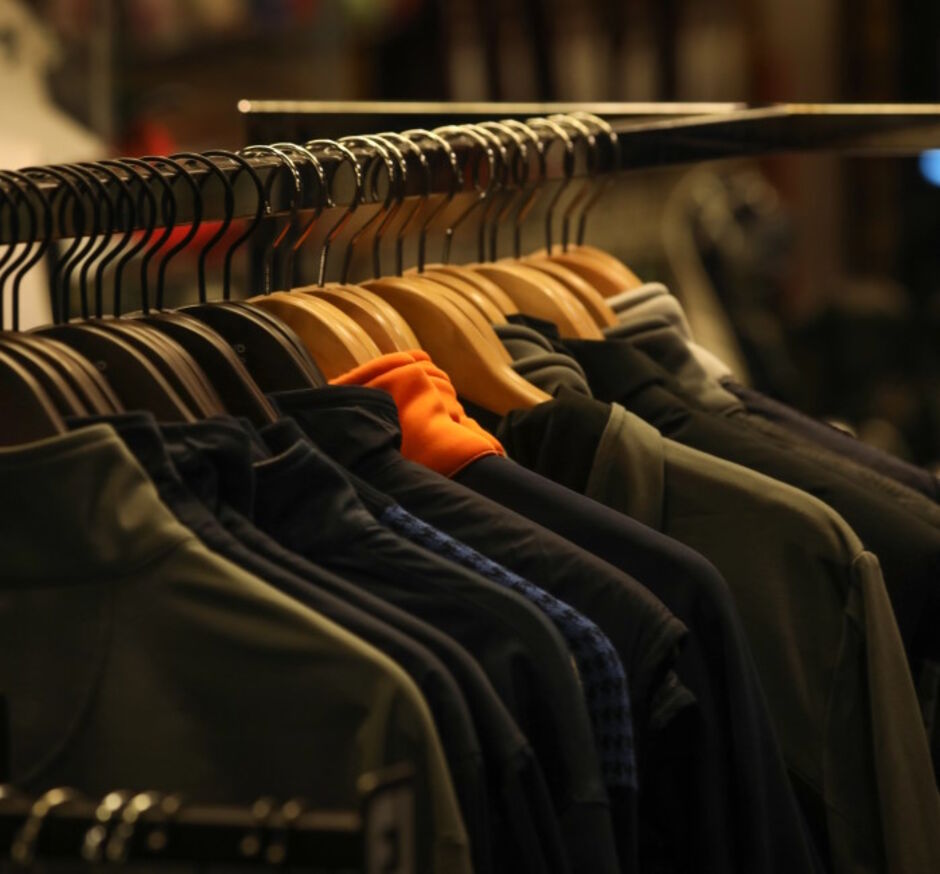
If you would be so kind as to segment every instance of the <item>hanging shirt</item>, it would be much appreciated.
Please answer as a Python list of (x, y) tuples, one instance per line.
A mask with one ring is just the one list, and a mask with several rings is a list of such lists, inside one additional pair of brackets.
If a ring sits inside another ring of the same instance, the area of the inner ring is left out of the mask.
[(573, 871), (616, 870), (616, 856), (607, 796), (602, 783), (588, 715), (567, 647), (550, 621), (523, 598), (384, 529), (361, 502), (341, 468), (310, 446), (299, 443), (255, 466), (254, 522), (283, 546), (309, 558), (448, 633), (474, 654), (537, 754), (550, 787)]
[[(480, 747), (466, 703), (453, 678), (432, 653), (368, 613), (351, 606), (312, 585), (307, 578), (323, 576), (326, 571), (305, 568), (302, 577), (290, 572), (251, 549), (265, 536), (247, 523), (236, 540), (182, 482), (170, 459), (152, 414), (132, 413), (68, 421), (72, 429), (94, 422), (105, 422), (112, 427), (151, 479), (160, 497), (181, 524), (194, 533), (205, 546), (376, 647), (404, 668), (420, 689), (431, 710), (440, 736), (460, 806), (463, 821), (469, 830), (475, 871), (493, 870), (487, 812), (489, 807)], [(416, 814), (426, 833), (434, 827), (434, 819), (454, 814), (441, 794)], [(237, 439), (237, 431), (217, 422), (178, 426), (216, 434), (228, 430), (229, 440)], [(206, 496), (213, 484), (202, 482), (201, 495)], [(440, 828), (451, 830), (445, 823)]]
[[(164, 425), (161, 429), (175, 466), (199, 501), (211, 510), (229, 534), (255, 554), (314, 584), (290, 593), (308, 603), (326, 592), (391, 626), (437, 655), (457, 682), (467, 702), (484, 751), (493, 804), (488, 817), (493, 834), (493, 854), (496, 870), (541, 872), (568, 871), (565, 852), (545, 779), (531, 748), (475, 660), (458, 643), (435, 628), (352, 583), (283, 548), (248, 521), (254, 514), (255, 482), (247, 443), (262, 439), (245, 420), (215, 420), (182, 425)], [(279, 436), (289, 449), (303, 435), (284, 421), (263, 428), (264, 440), (279, 452)], [(262, 441), (258, 458), (270, 456)]]
[[(594, 729), (601, 766), (607, 786), (636, 788), (636, 765), (628, 689), (623, 667), (610, 641), (593, 622), (529, 581), (409, 513), (387, 496), (350, 474), (350, 481), (369, 510), (382, 524), (411, 541), (502, 586), (517, 592), (534, 604), (554, 623), (566, 641), (577, 669)], [(266, 441), (285, 450), (304, 437), (298, 425), (289, 418), (261, 430)]]
[(306, 797), (314, 806), (357, 808), (357, 780), (363, 773), (402, 762), (414, 762), (421, 804), (443, 805), (434, 834), (417, 836), (421, 865), (434, 872), (471, 871), (468, 845), (433, 718), (412, 680), (386, 655), (209, 550), (173, 518), (147, 477), (109, 426), (95, 425), (47, 440), (0, 450), (0, 547), (4, 556), (0, 595), (0, 629), (7, 657), (0, 664), (0, 683), (9, 704), (13, 754), (11, 779), (30, 792), (68, 784), (95, 796), (126, 785), (187, 794), (210, 803), (250, 803), (263, 794)]
[[(538, 579), (540, 586), (594, 620), (611, 638), (627, 671), (639, 756), (641, 838), (656, 844), (658, 852), (670, 856), (678, 846), (684, 853), (688, 844), (673, 839), (672, 811), (642, 805), (643, 784), (662, 785), (667, 781), (657, 779), (657, 767), (643, 757), (650, 723), (649, 702), (672, 668), (686, 629), (626, 574), (546, 529), (403, 457), (398, 411), (392, 398), (385, 392), (351, 386), (278, 393), (273, 398), (285, 414), (289, 414), (322, 449), (366, 481), (392, 497), (407, 510), (527, 579)], [(665, 713), (690, 702), (682, 687), (671, 685), (661, 697)]]

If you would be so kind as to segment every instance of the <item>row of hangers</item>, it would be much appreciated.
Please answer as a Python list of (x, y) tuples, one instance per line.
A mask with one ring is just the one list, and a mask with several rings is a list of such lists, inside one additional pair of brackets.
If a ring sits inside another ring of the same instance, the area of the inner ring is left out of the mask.
[[(64, 432), (67, 418), (145, 408), (163, 422), (189, 421), (224, 414), (243, 416), (260, 425), (276, 419), (267, 392), (317, 386), (384, 353), (424, 349), (467, 399), (498, 412), (535, 405), (549, 397), (516, 373), (492, 326), (519, 312), (555, 322), (563, 336), (600, 339), (617, 318), (604, 298), (641, 284), (635, 275), (613, 256), (583, 242), (587, 215), (609, 181), (597, 171), (602, 140), (616, 152), (617, 136), (606, 122), (585, 112), (521, 122), (514, 120), (307, 142), (249, 146), (238, 153), (222, 150), (0, 171), (0, 227), (5, 208), (13, 238), (27, 243), (0, 254), (0, 305), (10, 284), (14, 330), (0, 332), (0, 444), (16, 444)], [(266, 289), (242, 302), (229, 299), (234, 252), (273, 216), (272, 189), (281, 174), (289, 181), (288, 219), (264, 254)], [(201, 248), (197, 260), (198, 302), (174, 310), (163, 307), (165, 276), (171, 259), (192, 243), (203, 223), (203, 189), (212, 178), (222, 186), (225, 217)], [(53, 270), (54, 324), (21, 332), (17, 320), (21, 282), (48, 251), (56, 219), (62, 227), (70, 209), (75, 233)], [(324, 211), (335, 206), (323, 160), (328, 157), (352, 168), (356, 192), (321, 244), (318, 283), (294, 288), (295, 260)], [(244, 172), (258, 196), (254, 216), (224, 253), (222, 301), (206, 301), (206, 255), (226, 236), (235, 215), (234, 182)], [(453, 143), (471, 142), (476, 197), (445, 230), (442, 261), (425, 263), (428, 226), (456, 194), (464, 172)], [(546, 248), (523, 256), (520, 231), (547, 179), (546, 156), (554, 142), (563, 145), (564, 178), (545, 212)], [(380, 169), (387, 175), (386, 193), (379, 209), (349, 237), (339, 282), (324, 282), (331, 246), (369, 195), (378, 201)], [(552, 244), (553, 212), (572, 178), (578, 143), (587, 147), (588, 179), (564, 209), (561, 246)], [(461, 265), (448, 263), (455, 230), (476, 210), (479, 214), (477, 262)], [(347, 281), (354, 248), (370, 229), (374, 278), (357, 284)], [(123, 278), (132, 260), (139, 257), (141, 311), (121, 316)], [(432, 161), (435, 157), (449, 169), (448, 195), (431, 205)], [(179, 182), (191, 199), (191, 223), (179, 241), (168, 244), (180, 210)], [(383, 237), (396, 221), (394, 274), (383, 276), (380, 254)], [(403, 272), (403, 239), (418, 225), (418, 264)], [(409, 155), (422, 177), (423, 197), (405, 199)], [(513, 213), (513, 255), (498, 258), (499, 230)], [(105, 274), (112, 266), (113, 316), (103, 312)], [(301, 226), (300, 220), (311, 175), (315, 185), (312, 216)], [(275, 257), (283, 253), (283, 289), (270, 291)], [(263, 181), (252, 162), (257, 158), (275, 159), (277, 168)], [(59, 202), (46, 197), (37, 180), (58, 182)], [(69, 306), (76, 276), (81, 312), (73, 319)], [(150, 297), (150, 268), (160, 250), (152, 306)], [(578, 208), (576, 243), (568, 237)], [(19, 235), (24, 205), (27, 233)]]

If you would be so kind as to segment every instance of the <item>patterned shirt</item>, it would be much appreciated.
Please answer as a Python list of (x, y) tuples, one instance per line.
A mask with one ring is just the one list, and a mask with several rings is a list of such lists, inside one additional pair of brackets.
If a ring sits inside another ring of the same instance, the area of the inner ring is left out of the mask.
[(593, 622), (554, 596), (480, 553), (412, 515), (397, 505), (389, 505), (378, 516), (381, 523), (398, 534), (440, 556), (472, 570), (491, 581), (517, 592), (536, 606), (551, 620), (565, 640), (577, 667), (592, 724), (602, 772), (607, 786), (637, 788), (637, 776), (630, 702), (625, 671), (611, 641)]

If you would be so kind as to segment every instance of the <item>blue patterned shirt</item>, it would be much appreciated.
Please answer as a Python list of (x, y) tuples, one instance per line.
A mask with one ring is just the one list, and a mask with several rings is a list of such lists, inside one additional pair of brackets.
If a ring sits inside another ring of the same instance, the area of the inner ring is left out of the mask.
[(382, 512), (378, 521), (403, 537), (435, 553), (523, 596), (537, 607), (551, 620), (565, 640), (577, 667), (592, 724), (602, 772), (607, 787), (637, 787), (637, 775), (630, 703), (625, 671), (611, 641), (593, 622), (549, 593), (478, 552), (412, 515), (397, 505), (389, 505)]

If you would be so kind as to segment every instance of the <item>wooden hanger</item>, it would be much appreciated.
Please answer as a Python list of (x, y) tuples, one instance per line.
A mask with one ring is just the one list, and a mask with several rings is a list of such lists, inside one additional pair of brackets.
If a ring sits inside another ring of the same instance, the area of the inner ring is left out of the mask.
[(487, 320), (489, 324), (505, 324), (507, 321), (505, 313), (489, 294), (477, 283), (472, 281), (469, 277), (477, 275), (468, 270), (462, 276), (458, 271), (450, 272), (431, 270), (426, 270), (420, 274), (409, 271), (405, 275), (429, 279), (454, 291), (474, 306)]
[(273, 314), (290, 326), (299, 337), (327, 379), (332, 379), (373, 359), (381, 356), (381, 351), (365, 330), (344, 312), (326, 301), (308, 295), (282, 292), (250, 298), (248, 302)]
[[(594, 280), (603, 286), (598, 290), (606, 296), (611, 296), (604, 291), (618, 283), (621, 291), (637, 287), (643, 283), (635, 273), (613, 255), (599, 248), (584, 243), (587, 216), (600, 197), (612, 177), (607, 176), (598, 181), (593, 181), (594, 193), (588, 194), (593, 182), (588, 182), (577, 199), (570, 203), (564, 218), (561, 246), (551, 246), (548, 251), (550, 257), (568, 254), (579, 256), (582, 264), (591, 263), (597, 270), (601, 278)], [(589, 171), (592, 181), (596, 176), (600, 153), (600, 141), (586, 125), (591, 125), (606, 136), (611, 153), (612, 166), (616, 169), (622, 165), (620, 144), (616, 133), (607, 121), (587, 111), (577, 111), (566, 116), (562, 115), (556, 117), (561, 124), (575, 128), (585, 140), (589, 150), (588, 159)], [(577, 223), (576, 241), (569, 246), (569, 220), (578, 201), (583, 203)], [(589, 271), (585, 278), (590, 280), (590, 269), (584, 268)]]
[(498, 284), (513, 300), (520, 312), (550, 321), (556, 324), (562, 336), (590, 339), (602, 339), (603, 335), (583, 304), (555, 278), (523, 264), (498, 262), (468, 265), (476, 272)]
[[(512, 260), (484, 262), (488, 210), (484, 207), (478, 231), (479, 262), (467, 266), (475, 273), (493, 282), (509, 297), (521, 312), (552, 321), (564, 336), (595, 338), (601, 335), (587, 310), (564, 286), (552, 277)], [(490, 158), (491, 181), (478, 202), (482, 205), (497, 192), (495, 186), (507, 181), (515, 164), (510, 163), (509, 154), (496, 134), (483, 126), (469, 126), (471, 135), (488, 147), (487, 154)], [(490, 239), (491, 257), (496, 255), (497, 225), (507, 213), (512, 200), (510, 196), (496, 216)], [(466, 211), (451, 227), (447, 234), (452, 235), (454, 227), (467, 216)], [(524, 153), (521, 141), (512, 133), (519, 149), (517, 156)]]
[(195, 304), (181, 307), (179, 311), (200, 321), (219, 333), (234, 350), (260, 388), (266, 393), (322, 386), (326, 384), (325, 377), (298, 337), (288, 325), (272, 316), (267, 310), (235, 302), (219, 301), (205, 304)]
[[(376, 148), (384, 160), (389, 176), (388, 192), (381, 211), (377, 213), (353, 235), (348, 244), (345, 257), (343, 277), (345, 279), (353, 248), (357, 240), (370, 225), (377, 222), (377, 227), (373, 241), (373, 269), (377, 278), (364, 282), (361, 286), (388, 300), (387, 293), (395, 296), (402, 287), (408, 287), (417, 298), (423, 298), (432, 306), (439, 302), (447, 304), (462, 313), (463, 317), (477, 330), (480, 342), (492, 344), (492, 355), (509, 363), (509, 357), (493, 332), (487, 317), (478, 310), (471, 301), (450, 287), (436, 279), (412, 272), (405, 276), (381, 277), (380, 248), (382, 233), (403, 204), (407, 171), (403, 153), (392, 144), (381, 138), (366, 137), (361, 139)], [(421, 341), (421, 333), (415, 329), (416, 336)], [(408, 314), (402, 313), (409, 322)]]
[[(567, 252), (585, 257), (594, 261), (600, 266), (616, 275), (619, 281), (623, 283), (622, 290), (628, 290), (639, 286), (644, 283), (631, 269), (612, 254), (592, 245), (581, 243), (577, 243), (568, 245)], [(552, 255), (564, 254), (564, 250), (560, 244), (554, 244)]]
[(50, 337), (64, 343), (89, 360), (103, 374), (118, 397), (123, 409), (144, 409), (154, 413), (160, 422), (192, 422), (197, 419), (195, 415), (146, 357), (123, 339), (89, 323), (74, 323), (39, 327), (30, 332), (40, 336)]
[(618, 271), (613, 270), (605, 263), (582, 252), (575, 251), (570, 248), (566, 251), (556, 251), (557, 247), (553, 247), (553, 254), (543, 256), (549, 260), (570, 270), (590, 284), (602, 297), (610, 297), (641, 284), (640, 280), (634, 276), (630, 283), (626, 284)]
[[(339, 356), (331, 367), (332, 375), (336, 376), (352, 367), (351, 361), (363, 361), (381, 354), (415, 348), (417, 341), (410, 329), (398, 313), (378, 297), (355, 285), (345, 283), (324, 283), (330, 244), (340, 229), (356, 209), (362, 182), (361, 168), (355, 155), (346, 144), (323, 141), (314, 141), (301, 148), (316, 162), (321, 181), (322, 194), (313, 217), (296, 241), (295, 251), (310, 233), (317, 219), (325, 207), (334, 205), (317, 158), (310, 149), (325, 145), (340, 153), (354, 169), (357, 187), (353, 203), (327, 235), (321, 254), (319, 284), (302, 286), (292, 290), (291, 294), (309, 299), (315, 311), (326, 314), (337, 311), (347, 318), (334, 320), (327, 328), (341, 328), (346, 336), (338, 335), (334, 338), (340, 346), (347, 343), (346, 354), (341, 351), (332, 353)], [(350, 322), (358, 327), (372, 342), (372, 346), (362, 341), (362, 334), (351, 327)]]
[(504, 414), (512, 409), (530, 407), (549, 399), (548, 395), (518, 375), (499, 351), (503, 346), (487, 324), (492, 339), (487, 339), (469, 317), (449, 299), (419, 286), (405, 277), (390, 277), (372, 283), (368, 286), (400, 312), (412, 328), (420, 343), (437, 365), (448, 373), (459, 393), (467, 399), (499, 414)]
[(359, 324), (369, 335), (383, 354), (406, 351), (419, 348), (418, 342), (410, 328), (397, 311), (378, 296), (364, 288), (340, 286), (328, 284), (322, 288), (314, 287), (295, 290), (295, 293), (301, 293), (319, 298), (335, 306)]
[(453, 276), (473, 285), (489, 299), (505, 317), (519, 312), (518, 308), (511, 298), (494, 282), (468, 268), (459, 265), (441, 264), (434, 263), (426, 266), (422, 273), (432, 275)]
[[(327, 379), (334, 378), (382, 354), (380, 348), (365, 328), (342, 309), (320, 296), (304, 293), (320, 287), (316, 286), (251, 297), (248, 302), (265, 310), (283, 321), (294, 331)], [(358, 193), (362, 186), (361, 171), (355, 156), (347, 146), (329, 141), (313, 141), (302, 147), (276, 143), (275, 148), (300, 153), (307, 157), (320, 179), (319, 196), (313, 217), (302, 231), (298, 232), (289, 243), (285, 285), (289, 288), (293, 285), (293, 255), (312, 230), (314, 223), (325, 207), (333, 205), (321, 164), (312, 149), (325, 145), (329, 150), (337, 151), (349, 161), (356, 173), (357, 198), (327, 235), (321, 256), (320, 286), (326, 269), (326, 260), (331, 242), (343, 227), (358, 205)], [(303, 181), (292, 159), (285, 152), (280, 156), (292, 170), (294, 181), (293, 195), (290, 206), (291, 219), (281, 234), (276, 237), (266, 256), (270, 260), (291, 229), (297, 226), (298, 205), (303, 199)], [(270, 276), (271, 270), (269, 266), (265, 272)]]
[[(413, 275), (399, 277), (384, 277), (364, 282), (363, 287), (385, 298), (383, 292), (389, 283), (394, 281), (398, 285), (405, 283), (416, 292), (426, 296), (429, 301), (445, 301), (461, 312), (464, 317), (477, 332), (481, 340), (490, 343), (495, 338), (498, 347), (494, 351), (502, 357), (505, 351), (493, 332), (487, 317), (482, 313), (469, 301), (458, 293), (447, 287)], [(416, 335), (420, 341), (420, 335), (415, 331)]]
[(570, 293), (576, 297), (589, 313), (597, 326), (601, 328), (618, 324), (617, 315), (593, 286), (576, 273), (546, 257), (531, 256), (524, 262), (529, 266), (547, 274), (562, 283)]
[(135, 319), (112, 318), (96, 320), (92, 323), (102, 330), (112, 332), (122, 337), (150, 361), (199, 419), (225, 414), (226, 410), (219, 396), (186, 350), (170, 337)]

